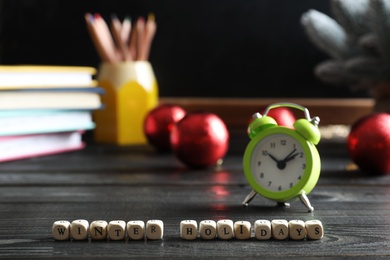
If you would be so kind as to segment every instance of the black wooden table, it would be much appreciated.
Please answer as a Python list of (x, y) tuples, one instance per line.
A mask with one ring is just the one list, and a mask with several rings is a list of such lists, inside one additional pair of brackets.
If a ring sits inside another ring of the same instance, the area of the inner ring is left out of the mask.
[[(376, 259), (390, 257), (390, 176), (371, 177), (363, 172), (346, 170), (349, 160), (343, 143), (323, 142), (319, 147), (323, 164), (321, 176), (318, 184), (309, 197), (316, 210), (310, 214), (299, 201), (293, 202), (289, 208), (276, 207), (274, 203), (257, 196), (247, 208), (243, 207), (241, 203), (250, 190), (242, 171), (242, 151), (248, 140), (232, 141), (230, 150), (222, 166), (205, 169), (188, 169), (171, 154), (159, 154), (147, 147), (119, 147), (91, 144), (83, 151), (0, 164), (0, 258), (107, 258), (211, 258), (216, 259), (259, 258), (285, 258), (289, 257), (310, 258), (326, 257), (335, 258), (357, 256)], [(249, 221), (253, 224), (258, 219), (280, 219), (321, 220), (324, 226), (324, 236), (321, 240), (283, 241), (274, 240), (260, 241), (254, 238), (243, 241), (234, 239), (227, 241), (216, 239), (208, 242), (199, 238), (193, 241), (181, 240), (179, 232), (180, 220), (191, 219), (198, 221), (209, 219), (216, 221), (223, 218)], [(163, 240), (121, 241), (55, 241), (50, 233), (53, 221), (74, 219), (99, 220), (142, 220), (159, 219), (164, 222), (164, 236)]]

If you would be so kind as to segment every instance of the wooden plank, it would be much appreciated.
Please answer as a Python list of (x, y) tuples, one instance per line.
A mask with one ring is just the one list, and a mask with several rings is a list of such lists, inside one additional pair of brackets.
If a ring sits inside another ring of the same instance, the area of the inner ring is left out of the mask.
[[(296, 103), (308, 108), (312, 116), (319, 116), (321, 120), (321, 125), (342, 124), (351, 124), (361, 117), (370, 113), (373, 111), (374, 101), (370, 99), (327, 99), (283, 98), (248, 98), (244, 99), (240, 98), (161, 98), (159, 103), (168, 104), (173, 104), (181, 106), (188, 112), (199, 111), (208, 111), (216, 114), (231, 128), (239, 128), (246, 127), (253, 113), (261, 111), (266, 107), (271, 104), (279, 102), (289, 102)], [(293, 111), (297, 118), (303, 117), (303, 113), (299, 111)]]
[[(347, 154), (339, 152), (341, 146), (335, 145), (332, 153), (324, 153), (322, 172), (319, 183), (308, 196), (316, 211), (309, 213), (299, 200), (292, 202), (289, 208), (276, 207), (275, 203), (258, 196), (245, 208), (240, 204), (250, 190), (242, 172), (242, 154), (236, 153), (229, 154), (222, 166), (208, 169), (188, 169), (178, 162), (172, 154), (157, 154), (153, 150), (137, 147), (89, 146), (83, 151), (0, 164), (0, 258), (56, 259), (105, 258), (114, 259), (133, 258), (137, 259), (164, 258), (172, 259), (195, 258), (231, 259), (272, 258), (286, 259), (292, 257), (306, 258), (310, 259), (324, 257), (336, 259), (353, 257), (378, 259), (390, 256), (390, 220), (389, 202), (390, 175), (371, 177), (358, 171), (346, 171), (345, 167), (349, 162)], [(252, 238), (246, 241), (233, 240), (229, 241), (204, 241), (199, 238), (194, 241), (185, 241), (180, 238), (179, 231), (180, 220), (193, 219), (199, 222), (205, 219), (217, 220), (228, 217), (234, 221), (247, 220), (253, 224), (256, 219), (282, 219), (321, 220), (324, 226), (324, 238), (316, 241), (279, 241), (275, 240), (259, 241)], [(51, 226), (54, 221), (62, 219), (70, 221), (82, 218), (91, 221), (100, 219), (107, 220), (138, 220), (161, 219), (164, 223), (164, 239), (155, 241), (54, 241), (51, 235)]]
[[(74, 186), (81, 187), (106, 186), (125, 186), (130, 187), (148, 185), (153, 186), (180, 185), (189, 187), (208, 184), (213, 185), (222, 185), (231, 186), (240, 185), (244, 186), (248, 184), (243, 174), (242, 155), (228, 155), (221, 166), (210, 167), (206, 169), (190, 169), (178, 161), (173, 154), (158, 154), (152, 153), (132, 158), (124, 156), (97, 156), (93, 154), (79, 152), (77, 156), (68, 155), (64, 154), (45, 158), (37, 158), (33, 160), (27, 160), (4, 164), (0, 164), (0, 187), (70, 187)], [(347, 172), (346, 167), (350, 162), (344, 153), (343, 157), (334, 157), (326, 156), (322, 157), (322, 169), (319, 184), (334, 185), (363, 185), (375, 187), (380, 186), (390, 186), (390, 176), (371, 176), (357, 170)]]
[[(146, 185), (135, 187), (57, 187), (49, 188), (33, 187), (21, 189), (17, 187), (0, 189), (0, 256), (5, 257), (33, 258), (54, 257), (80, 258), (84, 256), (92, 257), (117, 258), (130, 257), (139, 259), (157, 257), (161, 258), (182, 259), (186, 257), (213, 258), (275, 257), (275, 253), (284, 259), (291, 256), (308, 257), (316, 257), (385, 256), (390, 254), (390, 229), (388, 221), (390, 215), (386, 206), (389, 199), (388, 187), (377, 187), (374, 194), (371, 187), (321, 186), (311, 195), (312, 203), (316, 208), (313, 214), (307, 212), (299, 201), (292, 204), (290, 208), (279, 208), (273, 203), (259, 197), (254, 200), (247, 209), (239, 205), (246, 192), (245, 187), (233, 186), (228, 188), (223, 185), (208, 185), (191, 187), (176, 185), (158, 187)], [(320, 219), (324, 226), (324, 238), (317, 241), (278, 241), (274, 240), (258, 241), (253, 238), (246, 241), (233, 240), (229, 241), (216, 240), (212, 241), (204, 241), (200, 239), (193, 241), (183, 241), (179, 236), (179, 222), (184, 219), (193, 219), (198, 222), (205, 219), (219, 220), (225, 217), (234, 221), (247, 220), (253, 224), (256, 219), (299, 219), (303, 220)], [(150, 219), (161, 219), (164, 223), (164, 239), (156, 241), (54, 241), (49, 230), (53, 222), (60, 219), (71, 220), (83, 218), (89, 221), (100, 219), (108, 220), (119, 219), (127, 221), (140, 219), (146, 221)]]

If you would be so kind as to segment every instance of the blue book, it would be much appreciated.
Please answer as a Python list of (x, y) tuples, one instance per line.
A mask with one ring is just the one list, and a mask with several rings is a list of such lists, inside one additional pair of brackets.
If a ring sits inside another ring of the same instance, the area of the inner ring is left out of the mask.
[(92, 119), (91, 110), (13, 110), (11, 111), (0, 111), (0, 136), (8, 136), (38, 134), (44, 133), (73, 131), (82, 130), (89, 130), (94, 128), (95, 124)]

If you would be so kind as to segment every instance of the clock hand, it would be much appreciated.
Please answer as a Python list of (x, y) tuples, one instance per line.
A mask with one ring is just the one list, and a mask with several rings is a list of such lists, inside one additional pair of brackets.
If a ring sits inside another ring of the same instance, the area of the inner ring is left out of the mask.
[(273, 154), (268, 153), (268, 154), (271, 158), (273, 160), (276, 162), (278, 169), (283, 170), (286, 166), (286, 162), (283, 160), (279, 160), (272, 155)]
[(294, 159), (299, 153), (295, 153), (297, 154), (294, 154), (284, 159), (284, 161), (285, 163), (289, 161)]
[(268, 153), (267, 153), (269, 157), (270, 155), (271, 159), (278, 163), (279, 163), (279, 160), (275, 158), (272, 154)]
[[(296, 152), (296, 149), (295, 149), (287, 155), (282, 161), (286, 162), (287, 160), (288, 162), (288, 158), (291, 156), (292, 156), (293, 153)], [(294, 157), (296, 156), (295, 154)]]

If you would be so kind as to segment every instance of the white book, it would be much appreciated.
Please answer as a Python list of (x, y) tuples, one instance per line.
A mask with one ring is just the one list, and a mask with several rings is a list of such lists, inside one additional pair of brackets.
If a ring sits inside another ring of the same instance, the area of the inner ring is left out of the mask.
[(70, 132), (55, 133), (31, 135), (12, 136), (0, 137), (0, 162), (29, 158), (60, 153), (82, 149), (85, 145), (82, 141), (82, 132), (78, 131)]
[(10, 65), (8, 66), (0, 66), (0, 89), (40, 88), (50, 87), (51, 88), (58, 86), (59, 87), (95, 87), (97, 82), (92, 78), (96, 73), (96, 69), (91, 67), (65, 66), (54, 66), (32, 65)]
[(25, 109), (23, 110), (32, 109), (69, 109), (74, 110), (79, 109), (99, 109), (102, 105), (100, 95), (104, 93), (104, 89), (97, 87), (91, 88), (38, 88), (16, 89), (0, 89), (0, 110)]

